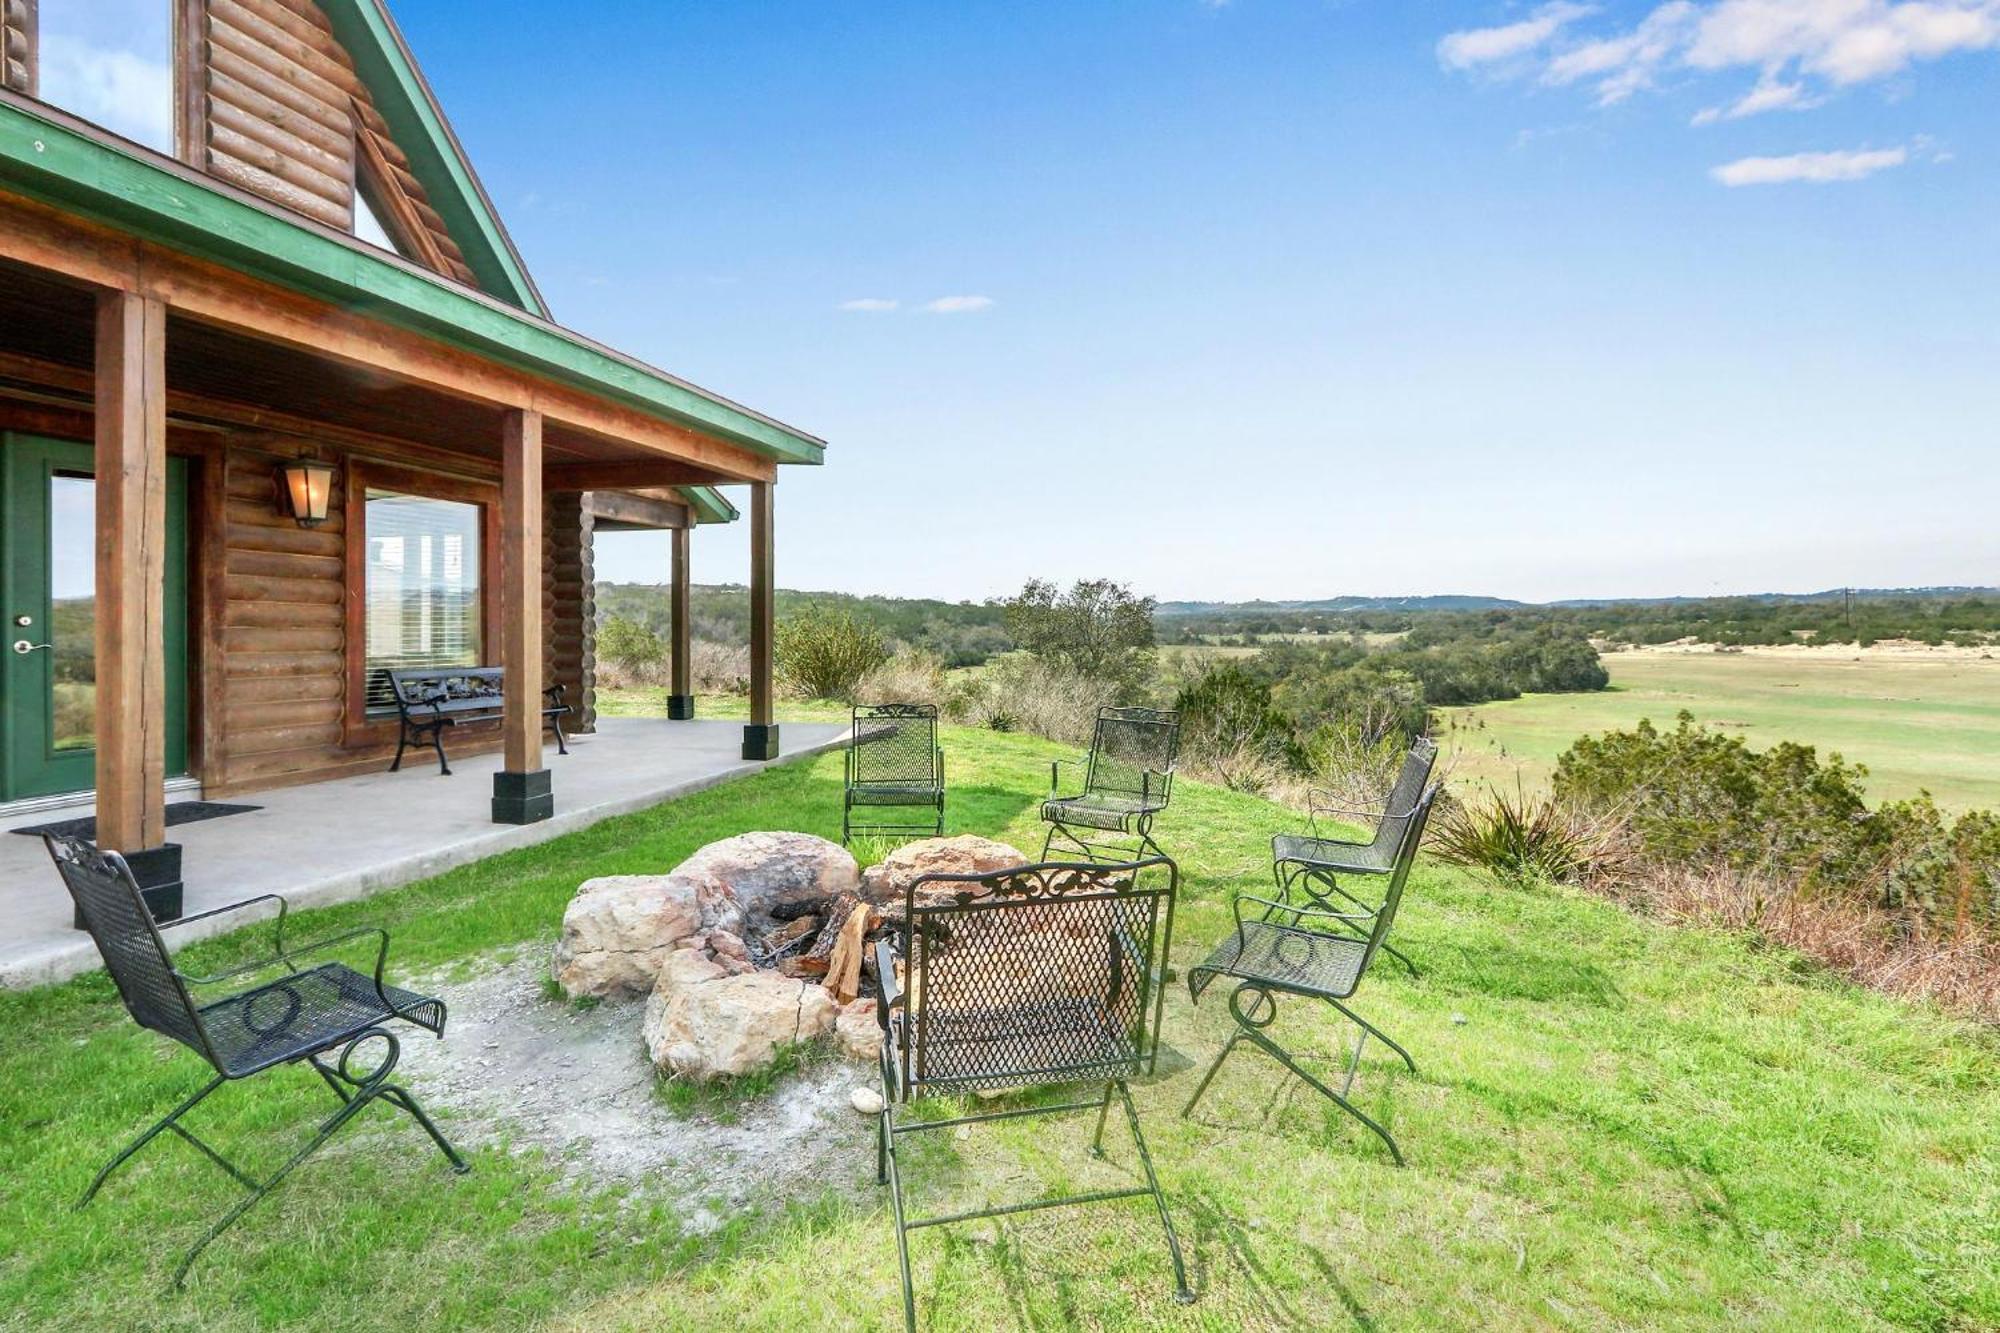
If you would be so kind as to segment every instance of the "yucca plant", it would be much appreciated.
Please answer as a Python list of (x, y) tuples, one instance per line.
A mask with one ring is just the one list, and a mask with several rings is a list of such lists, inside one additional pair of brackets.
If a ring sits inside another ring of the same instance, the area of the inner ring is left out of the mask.
[(1513, 796), (1500, 792), (1480, 804), (1455, 803), (1441, 813), (1431, 835), (1432, 848), (1443, 860), (1484, 869), (1506, 883), (1574, 883), (1594, 867), (1600, 867), (1611, 849), (1611, 828), (1544, 793), (1528, 794), (1518, 783)]

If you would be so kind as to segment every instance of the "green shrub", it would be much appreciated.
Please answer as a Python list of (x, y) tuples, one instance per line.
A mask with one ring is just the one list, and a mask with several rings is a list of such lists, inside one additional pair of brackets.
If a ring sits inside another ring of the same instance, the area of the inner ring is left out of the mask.
[(1502, 792), (1480, 805), (1454, 804), (1443, 810), (1435, 822), (1430, 839), (1432, 849), (1444, 860), (1483, 869), (1507, 883), (1575, 883), (1605, 860), (1610, 841), (1605, 827), (1547, 794), (1528, 795), (1519, 788), (1511, 798)]
[(666, 642), (646, 624), (620, 616), (612, 616), (605, 620), (597, 629), (596, 652), (601, 661), (632, 681), (644, 681), (656, 674), (668, 659), (669, 651)]
[(836, 612), (811, 603), (779, 624), (774, 649), (774, 669), (779, 681), (789, 689), (808, 698), (852, 701), (862, 679), (890, 658), (880, 630), (858, 622), (849, 611)]

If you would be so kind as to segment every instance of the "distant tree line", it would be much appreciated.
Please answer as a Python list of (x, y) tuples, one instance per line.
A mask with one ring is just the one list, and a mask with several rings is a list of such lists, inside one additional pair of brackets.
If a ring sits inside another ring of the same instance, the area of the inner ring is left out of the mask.
[[(846, 615), (875, 631), (887, 642), (933, 655), (947, 667), (976, 666), (1015, 647), (1000, 602), (955, 602), (779, 589), (774, 613), (781, 622), (812, 607)], [(691, 634), (697, 639), (734, 644), (747, 641), (749, 624), (748, 589), (741, 584), (693, 585), (690, 590)], [(664, 586), (600, 582), (596, 588), (597, 615), (601, 629), (616, 620), (640, 627), (663, 639), (670, 633), (668, 591)]]
[(1794, 598), (1754, 597), (1499, 608), (1470, 611), (1354, 610), (1350, 611), (1280, 611), (1265, 607), (1214, 610), (1184, 615), (1162, 615), (1161, 640), (1170, 643), (1256, 643), (1275, 636), (1335, 637), (1353, 634), (1407, 634), (1442, 641), (1505, 637), (1543, 629), (1616, 645), (1648, 645), (1687, 639), (1730, 646), (1776, 645), (1805, 642), (1868, 645), (1888, 638), (1976, 646), (2000, 637), (2000, 592), (1866, 593), (1851, 598), (1837, 594)]

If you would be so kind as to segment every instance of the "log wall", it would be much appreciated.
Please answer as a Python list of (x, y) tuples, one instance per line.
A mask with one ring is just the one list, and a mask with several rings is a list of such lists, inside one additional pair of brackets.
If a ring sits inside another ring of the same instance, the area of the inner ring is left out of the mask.
[(35, 0), (0, 0), (0, 86), (31, 95), (36, 92), (34, 31), (35, 25)]
[(544, 515), (544, 585), (545, 683), (565, 685), (565, 699), (574, 710), (564, 723), (575, 734), (587, 734), (595, 730), (595, 637), (593, 517), (584, 506), (582, 492), (560, 492), (546, 495)]
[(408, 256), (469, 284), (474, 276), (396, 143), (324, 16), (313, 0), (181, 0), (183, 85), (195, 90), (183, 108), (182, 157), (211, 174), (335, 228), (352, 232), (357, 181), (364, 173), (371, 177), (369, 193), (380, 199), (383, 223), (402, 241)]

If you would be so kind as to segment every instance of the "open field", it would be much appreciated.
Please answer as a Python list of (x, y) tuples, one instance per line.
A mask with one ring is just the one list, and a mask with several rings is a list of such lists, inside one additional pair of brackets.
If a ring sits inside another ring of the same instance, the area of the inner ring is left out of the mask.
[[(1371, 1136), (1252, 1053), (1235, 1056), (1192, 1120), (1176, 1112), (1230, 1028), (1219, 989), (1193, 1007), (1182, 985), (1169, 990), (1160, 1074), (1135, 1089), (1200, 1300), (1179, 1308), (1154, 1220), (1132, 1202), (920, 1232), (913, 1257), (925, 1328), (1975, 1329), (2000, 1325), (2000, 1055), (1992, 1035), (1834, 979), (1782, 950), (1711, 932), (1673, 929), (1569, 892), (1506, 891), (1468, 873), (1422, 862), (1396, 927), (1422, 978), (1388, 966), (1364, 982), (1356, 1007), (1411, 1047), (1416, 1075), (1373, 1046), (1354, 1091), (1362, 1107), (1389, 1120), (1411, 1161), (1398, 1170)], [(885, 1194), (871, 1186), (871, 1123), (837, 1119), (855, 1169), (809, 1197), (690, 1201), (646, 1181), (593, 1186), (571, 1159), (478, 1146), (471, 1176), (452, 1177), (406, 1121), (371, 1110), (360, 1133), (309, 1165), (201, 1261), (183, 1295), (162, 1290), (179, 1252), (238, 1193), (186, 1143), (159, 1141), (84, 1213), (69, 1208), (101, 1159), (202, 1080), (199, 1061), (125, 1018), (110, 983), (98, 975), (0, 1003), (0, 1328), (806, 1329), (891, 1326), (897, 1310), (896, 1247)], [(369, 921), (392, 929), (392, 977), (472, 978), (508, 958), (544, 959), (566, 900), (584, 877), (664, 870), (707, 841), (751, 828), (838, 829), (841, 756), (828, 754), (295, 922), (301, 940)], [(1186, 782), (1158, 832), (1185, 868), (1172, 955), (1184, 971), (1228, 930), (1231, 891), (1268, 886), (1267, 839), (1297, 817), (1258, 798)], [(939, 1211), (1131, 1173), (1130, 1147), (1113, 1141), (1108, 1166), (1086, 1159), (1087, 1125), (1006, 1121), (926, 1144), (911, 1171), (916, 1208)], [(1031, 737), (950, 728), (951, 826), (1038, 847), (1035, 803), (1055, 747)], [(199, 1110), (195, 1130), (260, 1169), (281, 1161), (328, 1102), (318, 1082), (294, 1069), (224, 1090)], [(1312, 1007), (1286, 1004), (1275, 1030), (1323, 1065), (1338, 1058), (1343, 1033)], [(206, 972), (254, 955), (268, 926), (197, 946), (188, 962)], [(482, 1112), (439, 1093), (432, 1107), (469, 1144)]]
[(1643, 717), (1669, 728), (1680, 709), (1761, 749), (1786, 739), (1812, 745), (1868, 767), (1867, 790), (1877, 800), (1911, 797), (1924, 788), (1946, 809), (2000, 808), (2000, 661), (1971, 652), (1901, 652), (1829, 648), (1714, 653), (1638, 650), (1605, 655), (1613, 689), (1596, 693), (1541, 695), (1442, 711), (1439, 730), (1460, 778), (1513, 784), (1518, 773), (1530, 786), (1547, 781), (1558, 755), (1580, 734), (1631, 727)]

